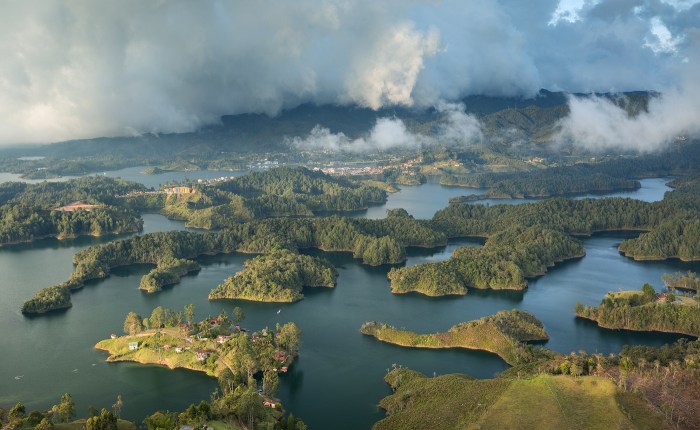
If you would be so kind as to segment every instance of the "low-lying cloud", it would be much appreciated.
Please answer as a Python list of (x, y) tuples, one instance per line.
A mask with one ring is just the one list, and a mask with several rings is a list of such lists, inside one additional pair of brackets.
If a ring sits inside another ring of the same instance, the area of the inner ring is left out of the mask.
[(449, 146), (464, 146), (480, 142), (483, 137), (480, 123), (476, 117), (465, 113), (463, 104), (441, 103), (435, 109), (442, 116), (442, 120), (438, 125), (435, 133), (430, 135), (410, 132), (403, 120), (396, 118), (378, 118), (375, 124), (366, 137), (351, 139), (342, 132), (333, 133), (327, 128), (317, 125), (310, 131), (309, 136), (288, 138), (286, 144), (304, 150), (335, 152), (361, 153), (386, 151), (398, 148), (405, 149), (413, 149), (438, 144)]
[[(556, 139), (560, 142), (567, 142), (597, 152), (611, 150), (649, 152), (665, 148), (675, 140), (700, 137), (700, 54), (700, 49), (696, 49), (686, 60), (682, 70), (679, 74), (682, 78), (677, 86), (666, 88), (657, 96), (651, 98), (647, 110), (631, 116), (628, 112), (608, 98), (595, 96), (585, 97), (570, 96), (569, 101), (570, 114), (560, 124), (562, 129)], [(700, 34), (695, 34), (695, 39), (700, 41)]]
[(408, 131), (405, 124), (401, 119), (393, 118), (379, 118), (367, 136), (355, 139), (351, 139), (343, 133), (333, 133), (327, 128), (317, 124), (305, 138), (295, 137), (287, 140), (287, 143), (299, 149), (332, 152), (342, 152), (359, 153), (385, 151), (398, 148), (416, 148), (428, 143), (429, 139), (425, 136)]

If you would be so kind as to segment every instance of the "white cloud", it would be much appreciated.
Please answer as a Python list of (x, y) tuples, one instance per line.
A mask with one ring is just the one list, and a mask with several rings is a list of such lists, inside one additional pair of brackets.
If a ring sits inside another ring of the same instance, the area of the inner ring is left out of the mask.
[(468, 94), (530, 96), (541, 87), (579, 92), (640, 89), (662, 90), (678, 79), (676, 68), (683, 63), (692, 42), (688, 35), (700, 25), (700, 5), (690, 0), (649, 1), (645, 0), (544, 0), (536, 2), (517, 0), (335, 0), (257, 1), (235, 0), (144, 2), (136, 0), (53, 0), (4, 1), (0, 24), (0, 144), (55, 141), (64, 139), (152, 132), (184, 132), (219, 121), (222, 114), (265, 113), (272, 115), (303, 103), (359, 105), (374, 108), (393, 106), (433, 107), (439, 100), (457, 101)]
[(433, 142), (428, 137), (418, 134), (414, 134), (407, 130), (405, 123), (401, 120), (396, 118), (379, 118), (366, 138), (351, 139), (343, 133), (333, 133), (327, 128), (317, 124), (306, 138), (296, 137), (287, 140), (288, 144), (297, 148), (307, 150), (322, 150), (330, 152), (346, 152), (357, 153), (383, 151), (399, 148), (415, 148)]
[(650, 49), (656, 54), (664, 53), (671, 54), (677, 53), (678, 49), (678, 45), (682, 42), (683, 37), (681, 36), (674, 37), (661, 19), (657, 15), (657, 17), (652, 18), (650, 31), (654, 38), (645, 38), (645, 42), (644, 45)]

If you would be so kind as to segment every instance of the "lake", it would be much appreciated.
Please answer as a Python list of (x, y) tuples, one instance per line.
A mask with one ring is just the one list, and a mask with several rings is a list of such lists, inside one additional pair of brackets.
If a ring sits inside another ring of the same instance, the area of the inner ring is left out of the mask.
[[(237, 301), (209, 303), (207, 292), (240, 269), (251, 255), (234, 254), (200, 257), (202, 271), (157, 294), (148, 296), (137, 289), (141, 277), (151, 269), (145, 265), (121, 268), (107, 279), (93, 282), (73, 295), (73, 309), (40, 317), (26, 318), (19, 313), (20, 305), (38, 289), (67, 279), (72, 270), (71, 257), (80, 250), (115, 238), (80, 238), (66, 241), (48, 240), (0, 248), (0, 271), (3, 275), (0, 323), (5, 338), (0, 363), (0, 405), (7, 407), (22, 400), (29, 409), (51, 407), (65, 391), (73, 394), (79, 415), (84, 415), (88, 405), (109, 408), (119, 393), (124, 397), (123, 415), (138, 422), (157, 409), (182, 410), (190, 404), (208, 398), (216, 386), (216, 381), (200, 373), (127, 363), (105, 363), (106, 354), (93, 349), (93, 344), (113, 333), (120, 333), (126, 313), (132, 310), (147, 316), (156, 305), (178, 308), (193, 302), (198, 319), (241, 305), (247, 316), (244, 326), (252, 330), (294, 320), (302, 329), (304, 343), (298, 361), (280, 379), (279, 396), (287, 409), (304, 419), (312, 429), (366, 429), (385, 415), (375, 405), (391, 391), (382, 378), (392, 364), (404, 365), (430, 375), (460, 372), (487, 379), (508, 367), (494, 354), (476, 351), (407, 349), (381, 343), (358, 332), (365, 321), (376, 320), (417, 331), (430, 332), (443, 331), (455, 324), (513, 308), (528, 310), (542, 320), (552, 339), (544, 346), (564, 353), (580, 350), (604, 353), (619, 351), (624, 344), (662, 345), (680, 336), (605, 330), (574, 317), (574, 303), (597, 305), (607, 291), (639, 288), (647, 281), (660, 288), (662, 273), (700, 269), (700, 263), (662, 262), (635, 262), (620, 255), (615, 248), (628, 234), (603, 234), (584, 239), (587, 257), (557, 265), (544, 276), (531, 281), (528, 291), (472, 291), (463, 297), (429, 298), (417, 294), (391, 295), (386, 275), (390, 267), (365, 267), (346, 253), (309, 252), (330, 259), (340, 271), (336, 289), (305, 290), (306, 299), (293, 304), (265, 304)], [(360, 215), (375, 217), (390, 208), (403, 207), (416, 217), (427, 218), (447, 204), (447, 198), (474, 190), (449, 188), (431, 183), (393, 193), (386, 204)], [(458, 240), (441, 249), (410, 249), (407, 265), (445, 259), (459, 246), (481, 246), (479, 240)], [(145, 214), (144, 232), (183, 229), (184, 224), (155, 214)], [(663, 179), (643, 180), (643, 188), (629, 196), (652, 201), (663, 197)]]

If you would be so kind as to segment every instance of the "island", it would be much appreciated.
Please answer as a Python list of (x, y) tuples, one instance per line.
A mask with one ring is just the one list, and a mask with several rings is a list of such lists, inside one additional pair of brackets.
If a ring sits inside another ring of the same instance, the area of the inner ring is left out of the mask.
[(209, 300), (232, 299), (238, 299), (265, 302), (293, 302), (303, 299), (302, 287), (334, 287), (338, 274), (332, 264), (319, 258), (295, 253), (285, 250), (277, 250), (265, 255), (259, 256), (245, 262), (243, 269), (210, 292)]
[(523, 342), (536, 341), (547, 341), (549, 337), (538, 319), (528, 312), (516, 310), (504, 311), (473, 321), (457, 324), (444, 333), (420, 334), (396, 328), (383, 323), (369, 322), (363, 324), (360, 330), (363, 334), (374, 337), (380, 341), (406, 347), (419, 348), (459, 348), (483, 350), (496, 354), (509, 364), (514, 365), (527, 361), (532, 361), (533, 350), (523, 347)]
[(639, 331), (652, 331), (676, 333), (700, 337), (700, 302), (697, 295), (693, 297), (669, 293), (657, 294), (651, 285), (645, 284), (640, 291), (624, 291), (608, 293), (598, 307), (584, 306), (577, 302), (575, 311), (577, 317), (594, 321), (601, 327), (611, 329), (621, 329)]
[(131, 361), (147, 364), (154, 364), (203, 372), (211, 376), (218, 377), (226, 370), (246, 377), (249, 382), (257, 372), (268, 372), (285, 373), (291, 365), (301, 344), (301, 330), (292, 322), (279, 326), (274, 331), (266, 328), (250, 333), (224, 311), (216, 317), (210, 317), (198, 322), (194, 321), (194, 305), (186, 305), (184, 312), (158, 306), (146, 319), (132, 312), (125, 317), (124, 328), (125, 336), (114, 335), (95, 344), (95, 348), (109, 352), (108, 362)]
[(590, 193), (597, 193), (638, 189), (641, 185), (638, 181), (621, 176), (610, 163), (591, 163), (541, 169), (537, 169), (526, 172), (493, 172), (467, 176), (445, 175), (440, 180), (441, 185), (475, 188), (486, 188), (485, 195), (491, 198), (535, 198)]
[(585, 253), (581, 242), (558, 231), (539, 227), (520, 228), (514, 227), (495, 234), (488, 239), (483, 247), (463, 247), (456, 250), (449, 259), (445, 261), (392, 269), (388, 274), (391, 285), (392, 292), (397, 294), (415, 292), (431, 296), (458, 295), (466, 295), (468, 288), (524, 290), (527, 286), (526, 278), (542, 275), (557, 262), (583, 257)]
[(12, 182), (0, 184), (0, 246), (32, 241), (45, 238), (67, 239), (83, 235), (97, 236), (138, 232), (142, 230), (143, 222), (136, 211), (119, 205), (116, 194), (145, 189), (141, 184), (103, 177), (85, 177), (64, 182), (31, 184)]

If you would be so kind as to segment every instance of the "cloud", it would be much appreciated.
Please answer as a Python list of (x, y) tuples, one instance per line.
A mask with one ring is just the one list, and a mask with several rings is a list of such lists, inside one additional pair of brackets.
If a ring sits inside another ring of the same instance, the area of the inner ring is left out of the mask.
[(536, 2), (517, 0), (334, 0), (258, 1), (232, 0), (192, 1), (85, 0), (57, 1), (25, 0), (4, 2), (0, 28), (0, 144), (56, 141), (65, 139), (158, 132), (183, 132), (220, 121), (221, 115), (245, 113), (275, 114), (303, 103), (354, 105), (373, 108), (392, 106), (432, 107), (444, 100), (455, 102), (467, 95), (531, 96), (541, 87), (579, 92), (642, 89), (663, 90), (678, 79), (676, 67), (684, 62), (693, 40), (688, 36), (700, 23), (700, 3), (692, 0), (544, 0)]
[(468, 145), (480, 142), (483, 136), (481, 124), (476, 117), (465, 113), (465, 108), (464, 104), (451, 103), (441, 102), (436, 106), (436, 110), (444, 115), (445, 121), (439, 125), (436, 138), (443, 143), (454, 145)]
[(375, 124), (366, 137), (351, 139), (343, 133), (332, 133), (329, 129), (317, 124), (306, 137), (295, 137), (285, 139), (288, 145), (305, 150), (318, 150), (330, 152), (342, 152), (359, 153), (383, 151), (387, 151), (398, 148), (407, 149), (423, 147), (439, 144), (450, 146), (462, 146), (474, 144), (483, 138), (480, 123), (476, 117), (465, 113), (463, 104), (447, 103), (443, 102), (434, 108), (442, 117), (436, 128), (436, 132), (430, 135), (410, 132), (402, 120), (397, 118), (378, 118)]
[[(700, 50), (696, 49), (682, 67), (680, 84), (676, 87), (668, 87), (657, 97), (650, 99), (647, 112), (642, 112), (635, 116), (631, 116), (623, 109), (607, 98), (599, 97), (569, 97), (570, 114), (560, 123), (562, 129), (556, 139), (560, 142), (568, 142), (594, 151), (617, 150), (648, 152), (661, 149), (678, 138), (700, 137), (700, 82), (697, 78), (700, 74)], [(700, 41), (700, 33), (695, 33), (690, 35)]]
[(303, 150), (320, 150), (330, 152), (340, 152), (359, 153), (385, 151), (398, 148), (416, 148), (422, 145), (430, 144), (431, 140), (425, 136), (418, 134), (414, 134), (407, 130), (405, 123), (401, 120), (396, 118), (379, 118), (369, 133), (367, 137), (351, 139), (343, 133), (333, 133), (327, 128), (317, 125), (312, 129), (308, 136), (304, 138), (298, 137), (287, 139), (287, 144)]

